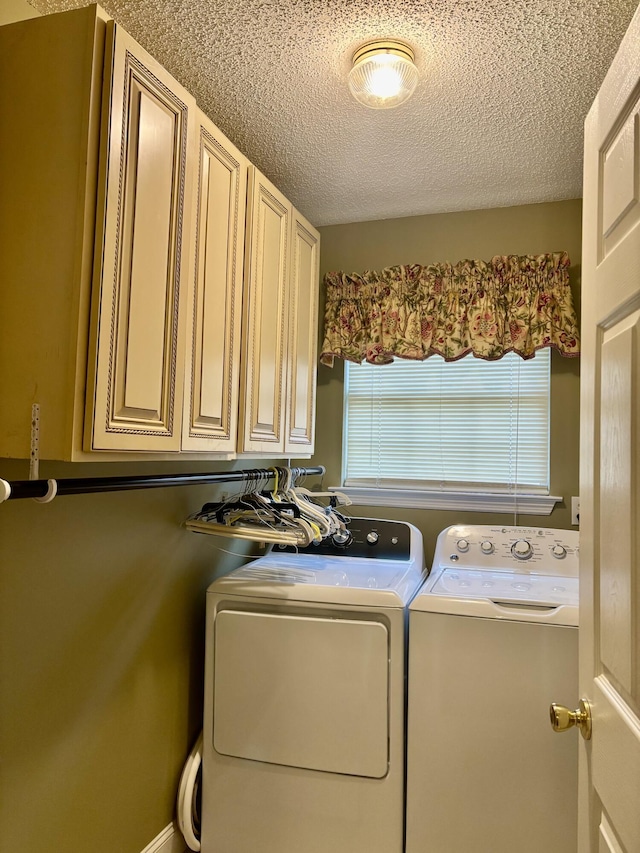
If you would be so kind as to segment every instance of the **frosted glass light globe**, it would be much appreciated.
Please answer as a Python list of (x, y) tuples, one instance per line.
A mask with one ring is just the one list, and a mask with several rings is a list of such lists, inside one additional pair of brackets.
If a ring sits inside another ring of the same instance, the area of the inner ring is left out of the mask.
[(416, 88), (418, 73), (413, 61), (414, 55), (412, 49), (400, 42), (376, 41), (362, 46), (354, 55), (352, 68), (349, 74), (348, 82), (350, 90), (356, 99), (365, 106), (377, 109), (383, 109), (396, 106), (408, 99)]

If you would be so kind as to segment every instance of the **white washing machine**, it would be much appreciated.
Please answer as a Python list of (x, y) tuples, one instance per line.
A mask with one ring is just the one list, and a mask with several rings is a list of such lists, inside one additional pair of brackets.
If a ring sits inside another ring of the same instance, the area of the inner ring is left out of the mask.
[(407, 853), (577, 853), (577, 733), (554, 734), (549, 721), (549, 706), (553, 701), (574, 707), (578, 697), (578, 532), (535, 528), (459, 525), (443, 531), (438, 538), (432, 572), (410, 607), (408, 719)]
[(349, 527), (351, 542), (313, 545), (296, 553), (276, 548), (258, 560), (212, 583), (207, 596), (201, 850), (205, 853), (403, 853), (404, 806), (405, 674), (407, 606), (424, 578), (423, 537), (415, 527), (399, 522), (352, 518)]

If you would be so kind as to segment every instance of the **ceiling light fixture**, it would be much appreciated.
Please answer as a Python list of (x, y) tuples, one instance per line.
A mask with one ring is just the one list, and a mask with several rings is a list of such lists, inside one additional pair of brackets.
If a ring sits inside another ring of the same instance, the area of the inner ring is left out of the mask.
[(351, 93), (362, 104), (373, 109), (384, 109), (397, 106), (407, 100), (415, 89), (418, 78), (418, 72), (414, 62), (414, 54), (412, 49), (402, 42), (383, 40), (366, 43), (356, 51), (353, 57), (353, 66), (349, 74), (348, 82)]

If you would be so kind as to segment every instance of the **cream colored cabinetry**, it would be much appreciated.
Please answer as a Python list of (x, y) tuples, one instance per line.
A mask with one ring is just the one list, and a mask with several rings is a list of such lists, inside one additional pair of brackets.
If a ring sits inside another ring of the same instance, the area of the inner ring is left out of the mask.
[(245, 216), (248, 162), (202, 112), (197, 110), (197, 166), (194, 220), (192, 230), (191, 266), (187, 292), (187, 345), (182, 450), (235, 453), (237, 437)]
[(106, 22), (92, 7), (77, 11), (39, 18), (0, 27), (0, 455), (29, 459), (31, 403), (40, 403), (40, 453), (46, 459), (73, 459), (82, 447), (91, 283), (94, 244), (101, 96)]
[(292, 219), (291, 260), (291, 277), (289, 303), (289, 325), (287, 367), (288, 382), (287, 399), (287, 415), (284, 450), (287, 456), (300, 457), (313, 454), (315, 419), (318, 304), (319, 272), (319, 234), (294, 207)]
[(29, 458), (31, 403), (40, 404), (40, 451), (42, 458), (70, 460), (131, 458), (131, 450), (161, 454), (180, 450), (184, 343), (182, 300), (188, 237), (190, 123), (196, 102), (143, 50), (95, 5), (61, 14), (45, 16), (0, 28), (0, 112), (2, 119), (0, 154), (0, 255), (3, 264), (0, 294), (0, 455)]
[(241, 453), (254, 454), (307, 456), (313, 453), (313, 429), (314, 409), (319, 235), (280, 192), (255, 168), (251, 166), (248, 193), (243, 339), (243, 377), (241, 399), (241, 429), (238, 448)]
[(247, 212), (242, 368), (243, 377), (241, 399), (241, 432), (238, 452), (276, 454), (284, 450), (284, 396), (286, 392), (286, 355), (288, 311), (289, 260), (292, 208), (290, 202), (254, 167), (250, 167)]
[(29, 458), (32, 403), (40, 404), (40, 457), (71, 461), (191, 458), (227, 458), (237, 455), (312, 455), (318, 270), (318, 234), (256, 169), (249, 172), (248, 162), (198, 109), (192, 96), (98, 7), (92, 6), (0, 27), (0, 456)]
[(181, 305), (189, 247), (185, 240), (185, 220), (190, 204), (191, 176), (188, 171), (195, 100), (120, 28), (108, 22), (105, 56), (105, 83), (98, 214), (90, 351), (95, 354), (95, 365), (89, 362), (85, 447), (92, 450), (178, 451), (181, 446), (181, 412), (184, 350)]

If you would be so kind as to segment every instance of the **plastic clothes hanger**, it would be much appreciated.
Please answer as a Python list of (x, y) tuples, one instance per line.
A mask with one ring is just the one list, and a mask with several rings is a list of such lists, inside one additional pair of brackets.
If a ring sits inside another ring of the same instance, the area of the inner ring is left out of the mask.
[(277, 469), (274, 473), (278, 478), (278, 493), (261, 492), (258, 487), (269, 482), (261, 476), (251, 475), (242, 494), (214, 503), (208, 503), (186, 520), (186, 527), (195, 532), (216, 534), (272, 543), (290, 544), (304, 547), (314, 541), (321, 541), (324, 535), (324, 528), (320, 526), (315, 518), (304, 517), (296, 501), (288, 498), (288, 492), (284, 492), (279, 488), (281, 480), (288, 484), (290, 480), (289, 469)]
[(293, 472), (289, 469), (288, 487), (286, 493), (286, 498), (298, 507), (303, 517), (318, 524), (323, 532), (323, 539), (339, 531), (346, 531), (345, 517), (335, 511), (335, 504), (341, 502), (345, 505), (351, 504), (350, 499), (341, 493), (320, 493), (331, 498), (329, 506), (316, 503), (313, 499), (317, 494), (301, 487), (296, 487), (292, 484), (297, 479), (296, 474), (300, 470), (294, 468)]

